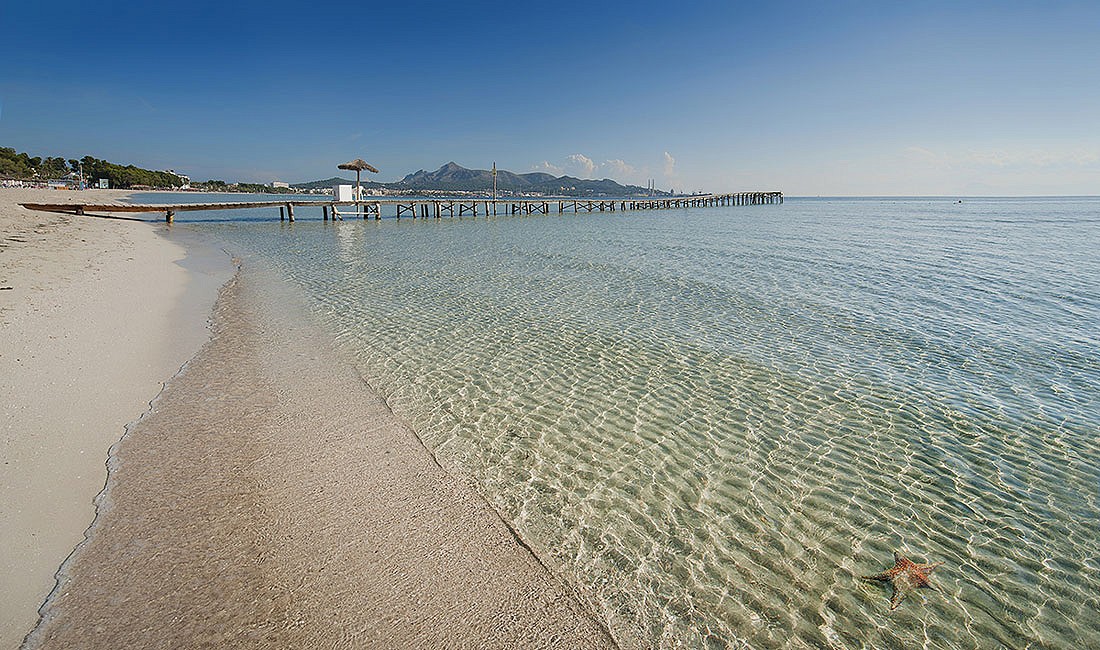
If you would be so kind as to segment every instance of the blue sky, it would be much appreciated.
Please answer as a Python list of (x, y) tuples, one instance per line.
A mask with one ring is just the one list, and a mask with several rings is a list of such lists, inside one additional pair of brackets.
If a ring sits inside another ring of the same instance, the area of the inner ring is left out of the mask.
[(378, 180), (391, 180), (453, 160), (468, 167), (563, 173), (689, 191), (781, 190), (792, 195), (959, 195), (1100, 194), (1100, 2), (568, 2), (241, 3), (53, 2), (47, 4), (0, 0), (0, 144), (39, 155), (90, 156), (155, 168), (173, 168), (200, 179), (305, 181), (333, 176), (337, 163), (360, 156), (381, 169)]

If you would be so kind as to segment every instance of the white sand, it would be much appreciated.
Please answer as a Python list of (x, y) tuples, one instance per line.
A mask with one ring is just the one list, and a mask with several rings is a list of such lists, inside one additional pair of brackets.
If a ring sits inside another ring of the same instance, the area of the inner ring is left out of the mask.
[(172, 648), (195, 647), (270, 648), (613, 648), (616, 644), (574, 587), (553, 573), (515, 537), (492, 508), (462, 481), (446, 472), (310, 322), (306, 307), (275, 276), (261, 281), (252, 261), (224, 291), (214, 313), (213, 338), (159, 396), (152, 409), (112, 451), (110, 482), (88, 540), (64, 567), (62, 585), (47, 604), (44, 621), (31, 636), (28, 648)]
[[(32, 212), (18, 206), (20, 202), (114, 202), (125, 196), (124, 192), (96, 190), (81, 193), (52, 190), (0, 189), (0, 288), (0, 313), (0, 491), (0, 649), (17, 647), (38, 619), (37, 610), (54, 586), (54, 572), (82, 539), (95, 514), (93, 499), (104, 487), (108, 448), (122, 437), (125, 426), (146, 411), (163, 386), (207, 339), (207, 317), (215, 299), (217, 282), (197, 282), (179, 263), (186, 250), (157, 234), (166, 225)], [(232, 267), (226, 259), (223, 274), (228, 279)], [(198, 285), (204, 295), (192, 295)]]
[[(603, 623), (586, 605), (582, 588), (553, 573), (462, 480), (445, 472), (414, 435), (308, 323), (306, 308), (275, 279), (248, 267), (221, 293), (212, 339), (205, 325), (220, 282), (203, 282), (179, 266), (185, 250), (157, 234), (165, 225), (31, 213), (12, 205), (18, 201), (57, 202), (67, 194), (0, 191), (0, 288), (0, 330), (0, 394), (4, 395), (2, 510), (0, 514), (0, 649), (17, 646), (30, 630), (62, 564), (62, 584), (50, 597), (28, 647), (355, 647), (610, 648), (616, 645)], [(88, 540), (70, 556), (95, 514), (93, 499), (104, 487), (109, 452), (111, 475)], [(83, 201), (115, 198), (88, 192)]]

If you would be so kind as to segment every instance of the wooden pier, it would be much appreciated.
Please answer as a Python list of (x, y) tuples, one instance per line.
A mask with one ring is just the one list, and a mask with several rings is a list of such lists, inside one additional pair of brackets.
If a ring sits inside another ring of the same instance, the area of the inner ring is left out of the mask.
[(295, 207), (321, 208), (323, 220), (341, 220), (348, 216), (381, 219), (383, 206), (394, 206), (397, 220), (406, 215), (412, 218), (432, 218), (474, 216), (550, 214), (555, 208), (558, 214), (695, 208), (704, 207), (783, 204), (782, 192), (773, 191), (665, 197), (602, 198), (598, 199), (564, 198), (533, 198), (511, 199), (464, 198), (448, 199), (415, 198), (403, 199), (393, 198), (344, 202), (325, 200), (301, 200), (175, 204), (128, 204), (122, 203), (100, 204), (67, 203), (57, 204), (23, 203), (23, 207), (33, 210), (79, 215), (99, 213), (164, 213), (166, 222), (172, 223), (177, 212), (271, 208), (278, 208), (281, 220), (295, 221)]

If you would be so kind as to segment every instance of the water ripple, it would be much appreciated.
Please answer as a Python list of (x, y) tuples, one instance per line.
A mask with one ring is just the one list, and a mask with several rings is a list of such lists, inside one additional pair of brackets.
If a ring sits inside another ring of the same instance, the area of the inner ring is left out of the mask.
[[(317, 311), (363, 370), (443, 460), (475, 483), (519, 531), (589, 589), (624, 645), (643, 647), (1080, 647), (1100, 645), (1100, 534), (1100, 329), (1100, 200), (974, 201), (790, 201), (782, 206), (591, 216), (299, 224), (273, 233), (269, 224), (219, 224), (206, 227), (275, 261), (314, 298)], [(896, 548), (921, 561), (946, 561), (936, 575), (940, 592), (922, 591), (890, 614), (887, 591), (858, 579), (887, 567)]]

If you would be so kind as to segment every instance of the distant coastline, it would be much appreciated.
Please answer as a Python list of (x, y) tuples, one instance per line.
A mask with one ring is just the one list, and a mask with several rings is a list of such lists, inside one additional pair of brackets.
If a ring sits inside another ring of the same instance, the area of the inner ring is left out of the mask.
[[(152, 170), (131, 165), (122, 165), (88, 156), (78, 159), (73, 158), (32, 156), (9, 147), (0, 147), (0, 186), (32, 188), (83, 189), (89, 188), (214, 193), (243, 193), (285, 195), (331, 194), (334, 184), (357, 184), (354, 180), (338, 177), (294, 183), (273, 180), (269, 183), (261, 183), (219, 180), (194, 181), (187, 175), (174, 169)], [(504, 198), (557, 196), (572, 198), (640, 197), (676, 197), (675, 192), (622, 184), (611, 179), (586, 179), (535, 172), (521, 174), (503, 170), (469, 169), (450, 161), (433, 172), (418, 170), (395, 182), (359, 182), (367, 195), (408, 196), (467, 196), (472, 195)]]

